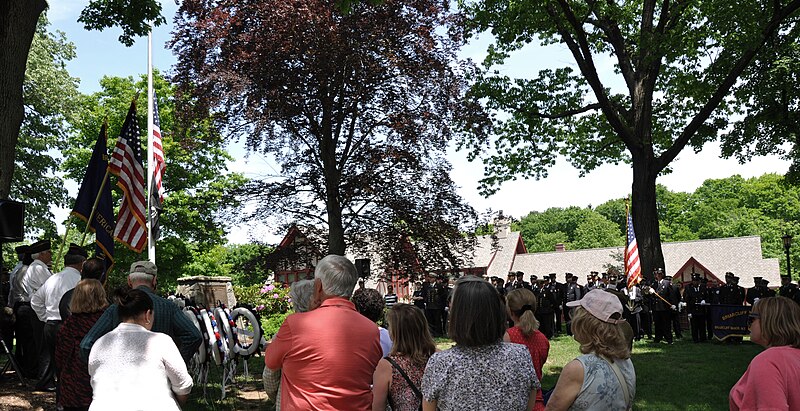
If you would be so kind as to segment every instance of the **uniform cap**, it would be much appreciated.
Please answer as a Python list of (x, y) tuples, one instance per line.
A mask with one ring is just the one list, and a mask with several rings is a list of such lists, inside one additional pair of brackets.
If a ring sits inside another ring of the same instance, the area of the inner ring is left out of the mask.
[(83, 258), (88, 258), (88, 254), (86, 250), (82, 247), (74, 243), (71, 243), (67, 252), (68, 255), (77, 255), (85, 257)]
[(51, 244), (50, 240), (41, 240), (29, 246), (29, 250), (30, 254), (34, 254), (46, 251), (51, 249)]

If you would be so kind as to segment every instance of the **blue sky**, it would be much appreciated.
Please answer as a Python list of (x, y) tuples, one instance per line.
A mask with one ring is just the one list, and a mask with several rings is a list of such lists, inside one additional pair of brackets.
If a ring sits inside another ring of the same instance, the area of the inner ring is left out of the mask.
[[(448, 156), (454, 167), (452, 177), (460, 189), (461, 195), (478, 210), (491, 209), (519, 218), (531, 211), (542, 211), (551, 207), (557, 207), (598, 205), (610, 199), (628, 196), (633, 175), (628, 165), (604, 165), (581, 179), (576, 169), (561, 158), (550, 171), (548, 178), (538, 181), (520, 179), (504, 183), (498, 193), (486, 199), (478, 195), (477, 186), (483, 172), (481, 163), (468, 163), (465, 153), (449, 149)], [(53, 28), (64, 31), (77, 48), (77, 58), (68, 64), (70, 74), (81, 79), (80, 90), (87, 93), (99, 90), (99, 80), (104, 76), (138, 76), (147, 72), (147, 49), (146, 38), (139, 39), (131, 48), (118, 43), (119, 29), (112, 29), (101, 32), (84, 30), (76, 21), (87, 0), (51, 0), (52, 7), (48, 13)], [(675, 191), (693, 191), (708, 178), (724, 178), (737, 173), (745, 177), (758, 176), (768, 172), (786, 173), (788, 163), (774, 156), (759, 158), (743, 165), (732, 159), (720, 159), (719, 144), (708, 144), (700, 154), (693, 153), (691, 149), (685, 149), (673, 163), (673, 172), (659, 178), (658, 182)], [(570, 56), (556, 45), (546, 48), (529, 46), (509, 61), (502, 71), (512, 76), (524, 76), (549, 66), (560, 66), (573, 63)], [(172, 27), (172, 18), (177, 8), (173, 1), (167, 0), (163, 2), (167, 25), (154, 29), (153, 50), (154, 67), (168, 72), (176, 60), (166, 46)], [(247, 156), (240, 143), (230, 146), (230, 151), (237, 160), (228, 167), (251, 177), (275, 173), (276, 166), (261, 155)], [(263, 238), (272, 243), (279, 240), (271, 227), (252, 225), (240, 230), (228, 237), (233, 242), (245, 242), (250, 238)], [(489, 40), (487, 35), (462, 50), (463, 56), (481, 60)], [(603, 77), (613, 84), (610, 60), (605, 58)]]

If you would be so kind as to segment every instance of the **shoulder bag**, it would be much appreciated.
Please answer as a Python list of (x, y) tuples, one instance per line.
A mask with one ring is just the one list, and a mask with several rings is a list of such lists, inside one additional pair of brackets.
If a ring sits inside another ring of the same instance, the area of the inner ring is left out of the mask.
[(422, 406), (423, 396), (419, 389), (416, 386), (410, 379), (403, 369), (392, 359), (389, 356), (384, 358), (391, 364), (393, 368), (397, 370), (405, 380), (418, 399), (419, 397), (420, 403), (419, 410), (422, 411)]

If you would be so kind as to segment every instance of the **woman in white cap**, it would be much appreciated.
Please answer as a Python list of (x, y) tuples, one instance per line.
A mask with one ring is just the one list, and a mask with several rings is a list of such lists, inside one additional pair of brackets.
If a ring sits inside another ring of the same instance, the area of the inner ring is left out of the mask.
[(567, 364), (563, 369), (553, 392), (547, 404), (547, 410), (624, 410), (631, 409), (635, 395), (636, 379), (634, 367), (630, 359), (630, 348), (621, 325), (625, 322), (622, 318), (622, 305), (616, 296), (608, 292), (597, 289), (589, 292), (580, 300), (567, 303), (568, 307), (575, 307), (572, 313), (572, 330), (576, 341), (580, 343), (580, 349), (583, 354)]

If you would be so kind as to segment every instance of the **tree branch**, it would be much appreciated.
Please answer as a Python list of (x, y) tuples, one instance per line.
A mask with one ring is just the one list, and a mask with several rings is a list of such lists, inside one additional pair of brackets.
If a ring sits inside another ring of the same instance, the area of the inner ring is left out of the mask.
[(602, 109), (602, 106), (598, 103), (594, 103), (589, 105), (576, 109), (564, 111), (556, 114), (549, 114), (537, 112), (530, 110), (526, 110), (523, 108), (519, 108), (524, 112), (531, 117), (549, 119), (557, 119), (569, 117), (579, 114), (587, 112), (593, 110)]
[[(671, 146), (655, 160), (656, 169), (660, 171), (676, 157), (718, 106), (736, 82), (739, 77), (756, 55), (764, 46), (767, 38), (771, 36), (785, 19), (800, 8), (800, 0), (794, 0), (781, 10), (776, 10), (769, 22), (763, 30), (757, 45), (745, 50), (733, 67), (716, 89), (711, 97), (695, 116)], [(727, 53), (727, 49), (721, 53)]]
[(639, 146), (633, 138), (633, 132), (622, 120), (614, 108), (605, 92), (605, 88), (599, 78), (596, 68), (592, 59), (592, 55), (585, 32), (579, 23), (566, 0), (558, 0), (565, 17), (575, 31), (577, 39), (573, 38), (563, 25), (560, 17), (551, 4), (546, 8), (556, 24), (559, 33), (572, 53), (584, 76), (589, 83), (597, 98), (602, 110), (612, 127), (626, 144), (632, 146)]

